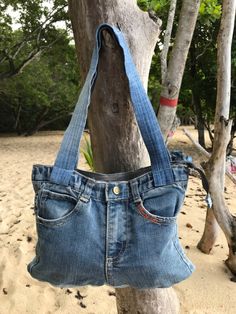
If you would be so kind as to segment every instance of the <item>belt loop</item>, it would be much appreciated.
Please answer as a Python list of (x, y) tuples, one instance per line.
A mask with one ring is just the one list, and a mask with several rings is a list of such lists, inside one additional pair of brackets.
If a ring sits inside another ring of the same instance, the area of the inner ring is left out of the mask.
[(130, 184), (131, 191), (133, 199), (133, 200), (135, 203), (140, 201), (141, 199), (139, 189), (138, 183), (135, 179), (135, 181), (131, 181)]
[(91, 196), (92, 191), (95, 184), (95, 181), (94, 181), (90, 179), (89, 178), (85, 184), (84, 191), (81, 193), (80, 200), (84, 202), (88, 202)]
[(109, 190), (108, 184), (109, 183), (105, 183), (105, 201), (108, 202), (109, 200), (109, 195), (108, 188)]

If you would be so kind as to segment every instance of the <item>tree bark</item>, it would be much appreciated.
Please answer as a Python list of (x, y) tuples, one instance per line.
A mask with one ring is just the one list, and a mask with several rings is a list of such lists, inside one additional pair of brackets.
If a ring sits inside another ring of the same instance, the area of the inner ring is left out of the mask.
[(199, 242), (197, 246), (198, 249), (202, 252), (209, 255), (217, 239), (219, 232), (219, 226), (216, 219), (214, 214), (214, 210), (212, 208), (208, 208), (207, 211), (206, 215), (205, 226), (204, 231), (202, 237)]
[[(187, 0), (183, 0), (182, 8), (181, 9), (175, 41), (169, 61), (165, 79), (164, 83), (162, 87), (161, 95), (161, 99), (164, 98), (170, 100), (175, 100), (177, 101), (179, 94), (183, 75), (186, 61), (197, 19), (200, 2), (200, 0), (195, 0), (191, 1)], [(176, 111), (176, 106), (174, 107), (163, 105), (160, 100), (160, 107), (158, 113), (158, 118), (163, 135), (166, 140), (169, 131), (173, 123)]]
[(167, 24), (165, 32), (164, 39), (163, 48), (161, 52), (161, 71), (162, 83), (163, 85), (165, 80), (167, 69), (167, 60), (170, 43), (173, 26), (176, 8), (177, 2), (177, 0), (171, 0), (170, 5), (168, 16)]
[[(209, 159), (211, 156), (211, 154), (206, 151), (199, 143), (195, 141), (189, 132), (185, 129), (183, 129), (183, 130), (185, 134), (195, 146), (199, 151), (201, 153), (207, 158)], [(236, 181), (234, 177), (227, 168), (226, 169), (225, 173), (230, 180), (235, 184), (236, 184)]]
[(236, 275), (236, 217), (231, 214), (224, 200), (224, 191), (226, 150), (230, 138), (230, 134), (232, 123), (229, 119), (230, 102), (231, 82), (231, 49), (233, 32), (234, 28), (236, 8), (236, 4), (235, 0), (223, 0), (221, 23), (217, 41), (217, 45), (218, 49), (217, 54), (217, 96), (215, 117), (214, 130), (214, 135), (213, 151), (211, 157), (206, 165), (206, 172), (209, 183), (209, 189), (212, 197), (214, 214), (218, 223), (222, 229), (226, 237), (229, 248), (229, 256), (226, 263), (231, 272)]
[[(215, 212), (214, 208), (214, 204), (212, 208), (208, 208), (207, 211), (205, 225), (204, 231), (202, 237), (197, 246), (199, 250), (206, 254), (209, 254), (217, 238), (219, 231), (219, 225), (216, 219), (214, 212)], [(210, 159), (211, 155), (198, 143), (194, 140), (189, 132), (185, 129), (184, 128), (184, 132), (186, 135), (196, 147), (199, 151), (201, 153), (207, 158)], [(236, 184), (236, 180), (235, 180), (233, 175), (226, 169), (225, 173), (231, 181), (235, 184)], [(206, 170), (207, 174), (209, 174), (209, 169), (208, 171)]]
[(16, 111), (14, 109), (13, 112), (15, 119), (14, 129), (17, 133), (19, 136), (21, 133), (21, 128), (20, 117), (22, 109), (21, 102), (21, 100), (22, 99), (18, 98), (18, 105)]
[(194, 86), (193, 85), (192, 92), (192, 100), (194, 109), (196, 114), (197, 122), (198, 137), (198, 141), (201, 146), (205, 148), (205, 126), (204, 119), (202, 115), (201, 100), (198, 92)]
[[(139, 133), (130, 102), (127, 81), (122, 69), (122, 56), (113, 40), (106, 34), (106, 39), (101, 52), (102, 57), (99, 66), (99, 75), (93, 93), (91, 107), (89, 114), (89, 125), (93, 150), (95, 158), (95, 165), (96, 171), (103, 172), (112, 172), (132, 170), (149, 164), (149, 158), (145, 147)], [(89, 67), (94, 40), (96, 27), (103, 22), (107, 22), (117, 27), (117, 23), (125, 35), (139, 73), (144, 85), (147, 86), (149, 71), (154, 48), (159, 34), (159, 30), (161, 23), (158, 19), (156, 24), (149, 16), (148, 13), (141, 11), (133, 0), (117, 1), (100, 0), (95, 3), (82, 1), (69, 1), (72, 24), (81, 71), (82, 80), (84, 79)]]
[(118, 314), (171, 314), (179, 312), (179, 302), (175, 292), (172, 288), (160, 289), (139, 290), (131, 288), (128, 289), (118, 288), (116, 290), (117, 300), (117, 304)]
[[(116, 44), (109, 33), (103, 31), (103, 43), (101, 51), (101, 58), (99, 64), (99, 72), (93, 93), (89, 116), (89, 124), (95, 167), (98, 172), (108, 173), (133, 170), (145, 166), (150, 163), (147, 151), (141, 138), (130, 102), (128, 84), (123, 70), (122, 55)], [(141, 79), (145, 87), (147, 87), (148, 78), (151, 61), (155, 46), (159, 35), (161, 23), (159, 19), (152, 20), (147, 13), (140, 10), (134, 0), (126, 0), (122, 1), (114, 0), (82, 1), (69, 0), (69, 8), (79, 62), (81, 67), (81, 74), (83, 81), (88, 70), (95, 36), (95, 31), (98, 25), (105, 22), (119, 27), (125, 36)], [(171, 289), (157, 289), (137, 291), (131, 288), (116, 289), (117, 301), (117, 308), (119, 313), (154, 313), (152, 304), (161, 301), (162, 313), (177, 313), (178, 309), (175, 302), (170, 303), (168, 297), (170, 293), (175, 294)], [(142, 304), (135, 302), (138, 294), (140, 299), (145, 300)]]

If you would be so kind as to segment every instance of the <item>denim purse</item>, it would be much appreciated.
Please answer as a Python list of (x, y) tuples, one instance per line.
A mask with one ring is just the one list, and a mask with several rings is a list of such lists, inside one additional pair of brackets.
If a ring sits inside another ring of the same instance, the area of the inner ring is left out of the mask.
[[(184, 199), (189, 172), (188, 165), (181, 154), (170, 155), (165, 145), (154, 111), (139, 77), (126, 43), (121, 31), (114, 27), (103, 23), (96, 31), (96, 43), (93, 53), (89, 71), (71, 120), (63, 139), (54, 166), (33, 165), (32, 179), (35, 192), (35, 213), (38, 239), (36, 247), (36, 257), (28, 264), (28, 270), (32, 277), (62, 287), (71, 286), (94, 285), (98, 286), (106, 284), (116, 287), (122, 287), (131, 286), (137, 288), (143, 288), (168, 287), (189, 277), (195, 268), (185, 254), (179, 242), (176, 220)], [(92, 173), (76, 169), (78, 158), (78, 150), (85, 125), (91, 94), (91, 90), (96, 78), (101, 44), (101, 32), (105, 29), (112, 33), (123, 52), (125, 71), (129, 82), (130, 94), (136, 119), (151, 160), (151, 166), (130, 172), (109, 174)]]

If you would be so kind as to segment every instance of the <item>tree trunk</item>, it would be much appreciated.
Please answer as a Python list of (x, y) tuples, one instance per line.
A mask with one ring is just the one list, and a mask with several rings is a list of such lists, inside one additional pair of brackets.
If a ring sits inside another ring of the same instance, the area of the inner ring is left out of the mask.
[(201, 100), (198, 92), (193, 85), (192, 92), (192, 99), (194, 110), (196, 114), (197, 124), (198, 137), (198, 141), (201, 146), (205, 148), (205, 126), (204, 119), (202, 115)]
[(196, 62), (197, 64), (195, 49), (195, 44), (193, 39), (192, 47), (191, 45), (190, 52), (191, 67), (192, 87), (192, 102), (193, 106), (196, 116), (196, 121), (198, 133), (198, 141), (201, 146), (205, 148), (205, 136), (204, 132), (205, 130), (205, 126), (204, 119), (202, 113), (201, 100), (198, 86), (196, 82), (197, 82), (197, 75)]
[(33, 135), (38, 130), (40, 125), (44, 120), (47, 115), (47, 114), (49, 110), (49, 109), (50, 108), (46, 107), (44, 108), (40, 111), (36, 117), (34, 125), (31, 129), (26, 130), (25, 135), (28, 136)]
[(33, 128), (30, 129), (25, 132), (25, 136), (30, 136), (34, 134), (44, 127), (56, 121), (66, 117), (67, 116), (71, 115), (71, 113), (68, 113), (64, 112), (64, 113), (49, 120), (45, 120), (43, 119), (36, 124), (35, 124)]
[[(128, 84), (123, 70), (122, 55), (109, 33), (103, 31), (103, 43), (101, 51), (101, 59), (99, 63), (99, 72), (93, 92), (91, 107), (89, 113), (89, 124), (96, 171), (106, 173), (125, 171), (136, 169), (149, 164), (149, 158), (139, 132), (130, 102)], [(93, 1), (79, 0), (69, 0), (69, 8), (79, 62), (81, 67), (81, 75), (83, 80), (89, 67), (95, 35), (95, 31), (98, 25), (105, 22), (120, 27), (126, 38), (142, 81), (145, 87), (147, 86), (149, 71), (152, 57), (159, 33), (161, 23), (159, 19), (152, 20), (147, 13), (140, 10), (134, 0), (114, 1), (104, 0)], [(169, 302), (168, 296), (175, 293), (172, 289), (157, 289), (137, 291), (138, 290), (130, 288), (116, 289), (118, 313), (153, 313), (153, 305), (160, 301), (159, 305), (162, 309), (162, 313), (176, 313), (178, 309), (175, 302)], [(142, 304), (135, 302), (138, 294), (139, 299), (146, 300)]]
[(118, 314), (171, 314), (179, 312), (179, 302), (177, 296), (172, 288), (161, 289), (157, 289), (141, 290), (130, 288), (129, 289), (117, 288), (116, 290), (117, 300), (117, 304)]
[(205, 226), (204, 231), (202, 237), (197, 246), (198, 249), (202, 252), (209, 255), (215, 243), (219, 233), (219, 226), (215, 217), (214, 212), (212, 208), (208, 208), (207, 211), (206, 215)]
[(21, 103), (21, 99), (19, 97), (18, 102), (18, 106), (16, 110), (15, 112), (15, 110), (13, 111), (15, 119), (14, 129), (17, 133), (19, 136), (21, 133), (21, 126), (20, 117), (22, 109)]
[(233, 121), (233, 126), (232, 126), (230, 139), (227, 149), (227, 156), (232, 154), (233, 150), (234, 138), (235, 140), (236, 134), (235, 136), (236, 132), (236, 117)]
[(163, 85), (166, 77), (167, 67), (167, 62), (168, 54), (171, 38), (172, 31), (173, 27), (175, 14), (176, 10), (177, 0), (171, 0), (170, 5), (168, 17), (167, 24), (165, 32), (164, 39), (163, 48), (161, 52), (161, 79)]
[(200, 2), (200, 0), (183, 0), (182, 8), (181, 9), (175, 41), (169, 61), (165, 79), (162, 87), (160, 103), (160, 107), (158, 113), (158, 118), (160, 125), (164, 138), (167, 138), (168, 133), (173, 123), (176, 111), (176, 107), (180, 90), (183, 75), (186, 61), (197, 19)]
[(231, 83), (231, 49), (235, 18), (236, 8), (236, 4), (235, 0), (223, 0), (222, 15), (220, 28), (217, 41), (217, 45), (218, 49), (217, 54), (217, 63), (218, 67), (217, 78), (217, 97), (214, 128), (214, 136), (213, 151), (211, 157), (206, 165), (206, 172), (209, 183), (209, 189), (212, 197), (214, 214), (218, 223), (226, 236), (229, 248), (229, 256), (226, 263), (232, 273), (236, 274), (236, 217), (230, 213), (224, 199), (224, 188), (226, 151), (230, 136), (232, 121), (228, 120), (229, 116)]
[(211, 128), (211, 121), (209, 120), (207, 121), (205, 121), (205, 127), (208, 132), (209, 137), (211, 142), (211, 146), (210, 149), (212, 149), (214, 140), (213, 130)]
[[(213, 203), (213, 208), (208, 208), (207, 211), (205, 225), (204, 232), (202, 237), (197, 246), (199, 250), (206, 254), (209, 254), (215, 242), (218, 235), (219, 229), (219, 225), (216, 219), (215, 214), (214, 205)], [(199, 143), (195, 141), (189, 132), (185, 129), (184, 128), (184, 132), (186, 135), (199, 151), (201, 153), (207, 158), (209, 159), (211, 156)], [(235, 184), (236, 184), (236, 180), (235, 180), (233, 175), (226, 169), (225, 173), (231, 181)], [(206, 174), (209, 175), (209, 169), (207, 172), (207, 167), (203, 165), (204, 168), (206, 168)]]

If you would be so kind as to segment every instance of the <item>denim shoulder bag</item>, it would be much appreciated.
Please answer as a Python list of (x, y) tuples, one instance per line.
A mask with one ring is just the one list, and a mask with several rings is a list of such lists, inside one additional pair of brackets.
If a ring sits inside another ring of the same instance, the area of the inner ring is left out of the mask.
[[(188, 166), (181, 154), (176, 154), (171, 157), (165, 145), (154, 111), (139, 77), (127, 45), (121, 31), (107, 24), (101, 24), (96, 33), (96, 43), (93, 53), (89, 71), (71, 120), (63, 139), (54, 166), (33, 165), (32, 179), (35, 192), (35, 213), (38, 239), (36, 247), (36, 257), (28, 264), (28, 270), (32, 277), (61, 287), (89, 285), (101, 285), (106, 284), (116, 287), (131, 286), (137, 288), (143, 288), (168, 287), (189, 277), (195, 268), (185, 254), (179, 242), (176, 222), (176, 218), (184, 199), (188, 178), (189, 171)], [(137, 122), (150, 157), (152, 166), (125, 173), (103, 174), (88, 172), (76, 169), (78, 158), (78, 150), (85, 125), (91, 94), (91, 90), (96, 78), (101, 44), (101, 32), (105, 29), (110, 30), (123, 52), (125, 72), (127, 76), (130, 90), (130, 94)]]

